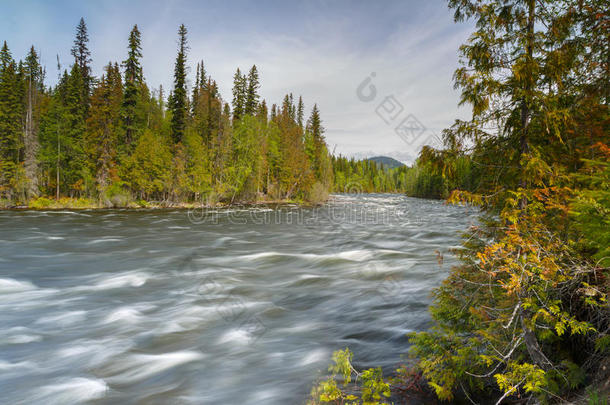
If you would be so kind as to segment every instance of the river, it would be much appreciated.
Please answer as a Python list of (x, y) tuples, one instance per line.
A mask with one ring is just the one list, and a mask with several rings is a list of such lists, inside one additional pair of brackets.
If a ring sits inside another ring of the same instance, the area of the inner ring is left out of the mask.
[(466, 208), (400, 195), (337, 195), (325, 206), (309, 208), (287, 205), (270, 208), (233, 208), (201, 211), (165, 210), (0, 211), (0, 384), (1, 402), (14, 404), (131, 403), (166, 404), (303, 404), (313, 382), (324, 374), (334, 350), (350, 347), (357, 367), (380, 365), (392, 370), (409, 348), (405, 333), (429, 328), (430, 291), (446, 277), (455, 259), (448, 250), (460, 245), (460, 233), (476, 220), (476, 213)]

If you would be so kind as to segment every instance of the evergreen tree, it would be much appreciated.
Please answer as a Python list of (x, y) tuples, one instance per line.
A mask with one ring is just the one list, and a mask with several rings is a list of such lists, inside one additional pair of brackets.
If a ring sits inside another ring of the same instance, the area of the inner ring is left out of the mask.
[(170, 109), (172, 114), (171, 123), (171, 132), (174, 143), (180, 142), (183, 138), (186, 127), (186, 123), (188, 108), (186, 81), (186, 58), (188, 49), (187, 40), (187, 30), (183, 23), (179, 28), (178, 34), (179, 38), (178, 54), (176, 59), (174, 73), (174, 88), (170, 100)]
[(143, 118), (139, 106), (142, 101), (142, 96), (144, 84), (143, 75), (143, 70), (140, 61), (142, 57), (141, 40), (141, 35), (137, 25), (134, 25), (130, 33), (128, 43), (128, 57), (122, 64), (124, 71), (124, 97), (122, 105), (123, 113), (123, 119), (125, 130), (125, 143), (128, 147), (136, 137), (136, 133), (143, 130)]
[(89, 38), (88, 36), (87, 27), (83, 18), (81, 18), (77, 27), (74, 43), (71, 52), (82, 76), (82, 101), (85, 112), (88, 108), (88, 103), (92, 82), (90, 63), (91, 63), (91, 53), (88, 47)]
[(315, 103), (307, 124), (307, 129), (311, 137), (313, 151), (312, 152), (313, 167), (316, 178), (320, 178), (322, 175), (322, 163), (327, 152), (324, 146), (325, 142), (323, 137), (324, 129), (322, 126), (320, 115), (317, 105)]
[(233, 90), (232, 88), (233, 98), (232, 102), (233, 112), (233, 120), (236, 121), (240, 119), (245, 112), (246, 105), (247, 89), (247, 80), (246, 76), (241, 74), (239, 67), (234, 75)]
[(254, 64), (248, 74), (247, 81), (247, 86), (244, 113), (248, 115), (254, 115), (257, 110), (259, 97), (258, 92), (259, 87), (260, 88), (258, 70)]

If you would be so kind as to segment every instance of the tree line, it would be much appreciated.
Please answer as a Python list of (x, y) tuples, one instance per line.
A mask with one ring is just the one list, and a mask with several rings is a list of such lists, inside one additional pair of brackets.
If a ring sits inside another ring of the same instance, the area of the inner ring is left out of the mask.
[(417, 198), (442, 199), (447, 198), (454, 189), (467, 190), (473, 190), (478, 182), (482, 173), (467, 155), (449, 158), (442, 153), (426, 145), (422, 149), (417, 160), (410, 166), (403, 166), (392, 168), (388, 168), (371, 160), (361, 160), (349, 159), (340, 155), (331, 157), (333, 170), (334, 183), (333, 192), (344, 193), (398, 193)]
[(55, 86), (45, 86), (46, 71), (33, 45), (23, 61), (15, 61), (5, 41), (0, 52), (0, 200), (3, 206), (36, 202), (40, 205), (50, 204), (48, 197), (79, 199), (104, 205), (123, 205), (138, 201), (157, 201), (169, 204), (201, 200), (230, 202), (261, 200), (293, 200), (323, 199), (332, 185), (332, 169), (319, 110), (315, 104), (306, 120), (304, 100), (287, 93), (281, 104), (268, 105), (259, 95), (259, 73), (255, 65), (246, 73), (236, 69), (230, 103), (222, 98), (216, 82), (207, 72), (203, 61), (196, 62), (194, 86), (188, 88), (188, 32), (183, 24), (178, 29), (178, 50), (174, 66), (173, 85), (167, 96), (163, 87), (151, 90), (146, 82), (141, 62), (142, 56), (141, 34), (136, 24), (128, 35), (126, 60), (106, 64), (102, 77), (93, 77), (91, 69), (91, 53), (88, 47), (89, 38), (85, 21), (80, 19), (71, 51), (73, 62), (63, 71), (58, 58), (58, 80)]

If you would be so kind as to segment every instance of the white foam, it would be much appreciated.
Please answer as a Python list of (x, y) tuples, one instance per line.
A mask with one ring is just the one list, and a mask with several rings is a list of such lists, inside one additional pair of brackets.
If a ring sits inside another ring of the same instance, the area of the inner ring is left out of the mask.
[(0, 343), (9, 344), (23, 344), (40, 341), (42, 340), (42, 336), (37, 335), (19, 334), (15, 334), (17, 335), (8, 336), (5, 338), (0, 338)]
[(120, 238), (104, 238), (102, 239), (97, 239), (87, 242), (88, 245), (111, 242), (120, 242), (124, 240)]
[(325, 276), (318, 275), (314, 274), (302, 274), (304, 275), (300, 275), (298, 278), (302, 280), (309, 279), (314, 279), (325, 278)]
[(354, 250), (352, 251), (340, 252), (337, 256), (343, 259), (345, 259), (355, 261), (363, 261), (369, 259), (373, 256), (372, 252), (368, 250)]
[(8, 372), (13, 370), (16, 369), (20, 369), (27, 368), (31, 369), (35, 368), (35, 364), (30, 361), (24, 361), (15, 363), (11, 363), (1, 360), (0, 361), (0, 371), (4, 372)]
[(263, 252), (241, 256), (240, 258), (253, 260), (271, 257), (290, 257), (308, 259), (326, 259), (339, 258), (354, 261), (363, 261), (369, 259), (373, 256), (374, 252), (369, 250), (353, 250), (331, 254), (320, 254), (322, 255), (307, 253), (285, 253), (273, 251)]
[(20, 281), (13, 279), (6, 279), (0, 278), (0, 293), (9, 293), (27, 291), (36, 289), (37, 287), (31, 283), (27, 281)]
[(116, 310), (112, 312), (104, 319), (103, 323), (113, 323), (118, 321), (130, 323), (135, 323), (139, 321), (142, 314), (137, 310), (133, 308), (128, 307), (124, 307)]
[(250, 334), (246, 330), (240, 329), (232, 329), (221, 336), (218, 342), (222, 344), (231, 342), (241, 344), (243, 345), (248, 344), (251, 338)]
[(52, 356), (54, 365), (61, 363), (63, 367), (71, 367), (75, 364), (83, 365), (90, 368), (99, 367), (111, 360), (113, 362), (112, 358), (122, 358), (125, 352), (129, 350), (133, 347), (133, 341), (128, 339), (107, 338), (109, 339), (94, 340), (82, 339), (75, 342), (69, 342), (70, 345), (57, 350), (55, 355)]
[(150, 276), (148, 273), (141, 272), (132, 273), (112, 276), (97, 283), (94, 288), (103, 290), (108, 289), (128, 287), (139, 287), (145, 284), (147, 280)]
[(318, 363), (327, 362), (329, 357), (327, 351), (323, 349), (317, 349), (309, 353), (300, 361), (300, 365), (304, 366), (306, 365)]
[(62, 404), (84, 402), (102, 398), (108, 389), (107, 384), (102, 380), (77, 377), (68, 379), (58, 379), (56, 383), (41, 387), (37, 391), (35, 402), (49, 404)]
[(78, 310), (76, 311), (70, 311), (63, 313), (50, 316), (46, 316), (38, 319), (35, 323), (38, 324), (48, 324), (50, 323), (60, 327), (64, 327), (69, 326), (82, 321), (86, 320), (87, 311), (82, 310)]
[(127, 357), (124, 362), (116, 363), (111, 367), (110, 372), (115, 374), (107, 379), (111, 383), (114, 381), (124, 384), (129, 384), (138, 382), (164, 371), (177, 366), (201, 359), (204, 357), (202, 353), (191, 351), (179, 351), (177, 352), (167, 353), (155, 355), (143, 354), (135, 354)]

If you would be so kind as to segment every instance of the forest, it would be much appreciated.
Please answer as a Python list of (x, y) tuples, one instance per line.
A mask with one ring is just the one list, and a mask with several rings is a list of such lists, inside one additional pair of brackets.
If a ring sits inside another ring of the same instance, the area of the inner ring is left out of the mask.
[(452, 269), (448, 277), (433, 293), (431, 330), (409, 334), (412, 362), (395, 370), (361, 369), (354, 365), (358, 355), (347, 349), (335, 352), (328, 376), (312, 389), (312, 403), (396, 403), (428, 391), (428, 401), (440, 400), (461, 403), (564, 403), (605, 404), (610, 396), (610, 309), (607, 298), (610, 291), (610, 152), (609, 136), (610, 66), (610, 19), (607, 1), (591, 0), (536, 1), (532, 0), (448, 0), (456, 23), (473, 22), (471, 37), (459, 49), (460, 67), (454, 72), (455, 87), (461, 91), (460, 103), (472, 109), (470, 120), (458, 120), (443, 132), (444, 148), (423, 147), (415, 167), (402, 173), (416, 182), (400, 182), (408, 193), (448, 198), (447, 203), (476, 205), (483, 211), (479, 224), (471, 227), (464, 236), (462, 246), (454, 251), (462, 263)]
[[(435, 199), (446, 199), (452, 190), (472, 190), (482, 173), (468, 156), (460, 156), (454, 159), (446, 159), (442, 156), (438, 156), (436, 151), (428, 145), (424, 145), (416, 162), (410, 166), (405, 165), (394, 168), (387, 168), (368, 159), (362, 160), (349, 159), (340, 155), (331, 157), (334, 182), (333, 192), (344, 193), (400, 193), (411, 197)], [(447, 175), (444, 165), (451, 168), (451, 174)]]
[[(93, 77), (91, 70), (91, 54), (86, 22), (80, 19), (71, 51), (73, 63), (60, 74), (56, 86), (46, 87), (46, 71), (33, 45), (24, 61), (15, 61), (5, 40), (0, 53), (0, 206), (28, 205), (32, 207), (145, 206), (152, 202), (169, 206), (187, 202), (203, 202), (207, 203), (270, 200), (323, 201), (332, 185), (332, 169), (319, 110), (315, 104), (307, 119), (303, 98), (287, 94), (279, 105), (269, 105), (259, 94), (259, 73), (255, 65), (243, 72), (238, 68), (234, 76), (231, 103), (220, 96), (217, 84), (207, 72), (203, 61), (197, 61), (194, 84), (188, 89), (188, 32), (183, 24), (178, 31), (178, 47), (173, 78), (173, 87), (167, 95), (162, 87), (149, 89), (142, 68), (141, 34), (136, 24), (126, 39), (126, 54), (123, 62), (108, 62), (101, 77)], [(58, 56), (57, 71), (63, 71)]]

